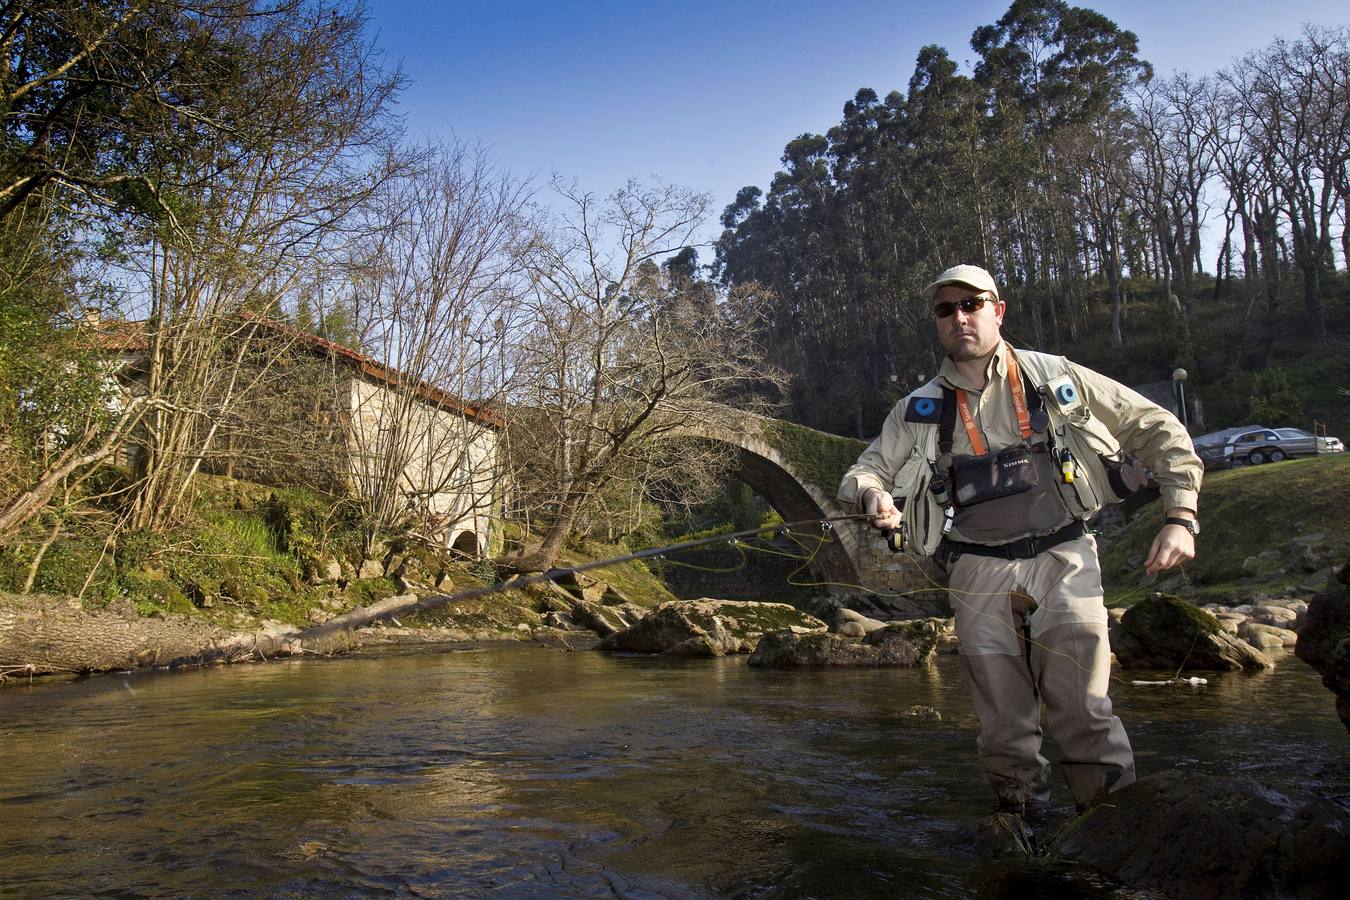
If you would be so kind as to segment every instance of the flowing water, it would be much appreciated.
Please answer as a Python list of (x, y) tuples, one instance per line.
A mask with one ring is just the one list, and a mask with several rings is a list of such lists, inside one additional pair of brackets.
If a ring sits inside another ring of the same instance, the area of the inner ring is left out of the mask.
[[(972, 896), (980, 864), (960, 847), (960, 830), (987, 812), (991, 803), (974, 761), (975, 721), (954, 656), (915, 670), (769, 672), (747, 668), (745, 657), (693, 661), (496, 645), (89, 680), (0, 690), (0, 896), (353, 896), (383, 893), (418, 896)], [(1142, 687), (1118, 678), (1112, 692), (1136, 748), (1141, 774), (1173, 767), (1207, 774), (1246, 774), (1280, 789), (1301, 789), (1350, 802), (1349, 738), (1316, 674), (1290, 654), (1272, 674), (1214, 676), (1206, 687)], [(937, 721), (907, 714), (917, 704), (941, 711)]]

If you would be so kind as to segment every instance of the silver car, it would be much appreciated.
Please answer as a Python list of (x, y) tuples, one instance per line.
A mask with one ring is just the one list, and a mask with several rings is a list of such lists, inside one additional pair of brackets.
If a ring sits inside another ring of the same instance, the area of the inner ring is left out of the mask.
[(1319, 436), (1298, 428), (1284, 428), (1274, 429), (1262, 426), (1244, 426), (1198, 437), (1194, 442), (1196, 450), (1207, 468), (1229, 467), (1282, 461), (1291, 457), (1343, 452), (1345, 447), (1339, 438)]

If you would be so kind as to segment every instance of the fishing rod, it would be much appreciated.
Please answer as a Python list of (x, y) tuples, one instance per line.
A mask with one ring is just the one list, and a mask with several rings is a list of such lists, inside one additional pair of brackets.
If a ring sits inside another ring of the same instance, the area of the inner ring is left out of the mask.
[(536, 583), (620, 563), (662, 556), (666, 553), (726, 542), (733, 542), (742, 538), (772, 532), (785, 535), (795, 528), (818, 525), (826, 532), (832, 530), (832, 523), (869, 518), (867, 513), (859, 513), (812, 519), (755, 528), (638, 551), (622, 556), (587, 563), (572, 567), (557, 568), (509, 582), (510, 587), (518, 586), (525, 582)]
[(555, 567), (539, 573), (513, 577), (487, 585), (447, 594), (428, 595), (414, 600), (394, 598), (355, 610), (304, 630), (294, 637), (302, 641), (318, 640), (342, 631), (396, 615), (422, 612), (452, 603), (475, 599), (506, 591), (518, 589), (617, 564), (656, 557), (669, 553), (722, 543), (733, 543), (738, 540), (770, 532), (789, 534), (792, 529), (818, 525), (827, 533), (838, 522), (870, 519), (866, 512), (817, 518), (754, 528), (642, 550), (620, 556), (567, 567)]

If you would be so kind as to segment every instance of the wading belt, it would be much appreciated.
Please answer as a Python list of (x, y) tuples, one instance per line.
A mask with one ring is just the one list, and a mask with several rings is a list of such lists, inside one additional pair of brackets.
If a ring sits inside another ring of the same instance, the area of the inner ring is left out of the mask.
[(1087, 525), (1079, 519), (1051, 534), (1038, 537), (1030, 537), (999, 545), (987, 545), (954, 541), (946, 541), (957, 555), (967, 554), (999, 558), (1010, 560), (1031, 559), (1056, 546), (1081, 537), (1087, 533)]

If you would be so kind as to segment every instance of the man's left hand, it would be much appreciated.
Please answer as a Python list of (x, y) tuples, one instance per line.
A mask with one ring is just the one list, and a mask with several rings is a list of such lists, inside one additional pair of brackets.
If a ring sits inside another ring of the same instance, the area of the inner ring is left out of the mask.
[(1149, 555), (1145, 563), (1146, 573), (1151, 575), (1189, 561), (1195, 557), (1195, 537), (1187, 528), (1177, 525), (1164, 525), (1152, 543)]

